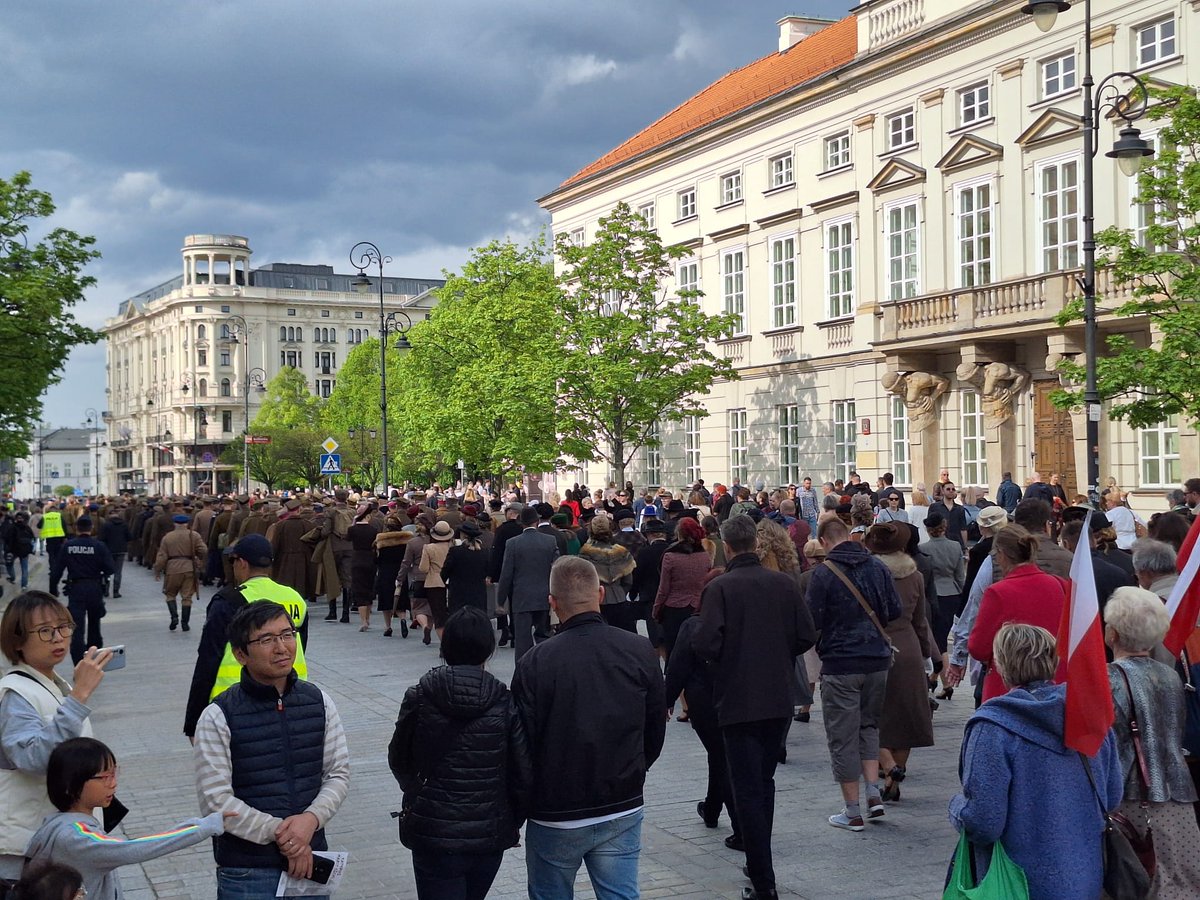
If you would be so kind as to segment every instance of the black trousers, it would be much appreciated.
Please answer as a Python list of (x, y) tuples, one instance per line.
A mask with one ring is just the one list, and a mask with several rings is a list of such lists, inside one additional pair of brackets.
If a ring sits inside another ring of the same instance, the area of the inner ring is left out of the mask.
[(775, 792), (774, 775), (781, 747), (791, 717), (784, 718), (732, 724), (722, 727), (731, 787), (738, 820), (739, 832), (743, 840), (750, 879), (756, 892), (768, 892), (776, 888), (771, 849)]
[(629, 602), (601, 605), (602, 616), (607, 624), (637, 634), (638, 610), (636, 604)]
[(545, 641), (551, 636), (550, 625), (550, 614), (548, 609), (539, 611), (525, 612), (519, 611), (512, 614), (513, 643), (515, 660), (518, 660), (536, 644)]
[(703, 716), (697, 717), (694, 708), (689, 716), (689, 720), (697, 736), (706, 750), (708, 773), (707, 789), (705, 799), (706, 819), (716, 819), (723, 807), (728, 813), (733, 833), (740, 834), (730, 782), (725, 746), (721, 730), (716, 723)]
[(105, 609), (100, 581), (75, 583), (71, 585), (67, 605), (75, 624), (75, 628), (70, 645), (70, 654), (74, 663), (78, 664), (89, 646), (103, 647), (100, 625), (100, 621), (105, 613)]
[(503, 859), (503, 852), (475, 854), (433, 853), (413, 850), (412, 857), (418, 900), (485, 900)]

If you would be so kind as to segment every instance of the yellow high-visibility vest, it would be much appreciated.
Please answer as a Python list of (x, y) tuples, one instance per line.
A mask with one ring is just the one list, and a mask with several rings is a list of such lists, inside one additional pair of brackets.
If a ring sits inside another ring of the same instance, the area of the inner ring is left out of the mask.
[[(307, 618), (307, 605), (301, 595), (292, 588), (275, 582), (266, 575), (249, 579), (240, 586), (240, 591), (248, 603), (266, 600), (277, 602), (287, 610), (295, 628), (299, 629)], [(243, 666), (234, 657), (231, 644), (227, 642), (210, 697), (210, 701), (240, 681)], [(302, 642), (297, 634), (294, 668), (299, 678), (307, 680), (307, 669)]]
[(41, 537), (46, 538), (65, 537), (65, 533), (62, 520), (62, 515), (58, 510), (44, 513), (41, 531)]

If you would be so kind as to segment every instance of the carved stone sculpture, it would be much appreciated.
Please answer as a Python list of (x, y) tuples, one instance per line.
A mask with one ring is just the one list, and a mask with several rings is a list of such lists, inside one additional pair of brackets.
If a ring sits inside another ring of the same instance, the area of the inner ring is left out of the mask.
[(982, 365), (965, 361), (957, 367), (956, 374), (959, 380), (974, 385), (980, 393), (987, 423), (994, 427), (1004, 423), (1013, 417), (1016, 397), (1028, 388), (1031, 381), (1031, 374), (1023, 368), (1003, 362), (992, 362)]
[(937, 421), (936, 408), (936, 401), (948, 391), (951, 382), (944, 377), (933, 373), (890, 371), (881, 376), (881, 383), (885, 390), (901, 397), (908, 411), (911, 426), (919, 431), (934, 427)]

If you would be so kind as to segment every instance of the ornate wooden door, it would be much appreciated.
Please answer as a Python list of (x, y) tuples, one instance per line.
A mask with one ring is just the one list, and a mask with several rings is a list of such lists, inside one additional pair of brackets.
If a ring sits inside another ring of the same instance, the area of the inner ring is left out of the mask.
[(1049, 482), (1051, 473), (1059, 473), (1069, 499), (1079, 491), (1075, 467), (1075, 443), (1071, 417), (1068, 411), (1057, 409), (1050, 401), (1050, 394), (1059, 387), (1058, 381), (1041, 381), (1034, 384), (1033, 446), (1035, 451), (1034, 468), (1041, 474), (1044, 481)]

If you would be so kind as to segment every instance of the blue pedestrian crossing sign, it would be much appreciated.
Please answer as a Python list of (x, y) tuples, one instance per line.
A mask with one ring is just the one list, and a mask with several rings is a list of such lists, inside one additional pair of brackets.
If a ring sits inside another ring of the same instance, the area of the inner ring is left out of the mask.
[(330, 453), (324, 453), (320, 455), (320, 470), (322, 475), (334, 475), (341, 474), (340, 454)]

